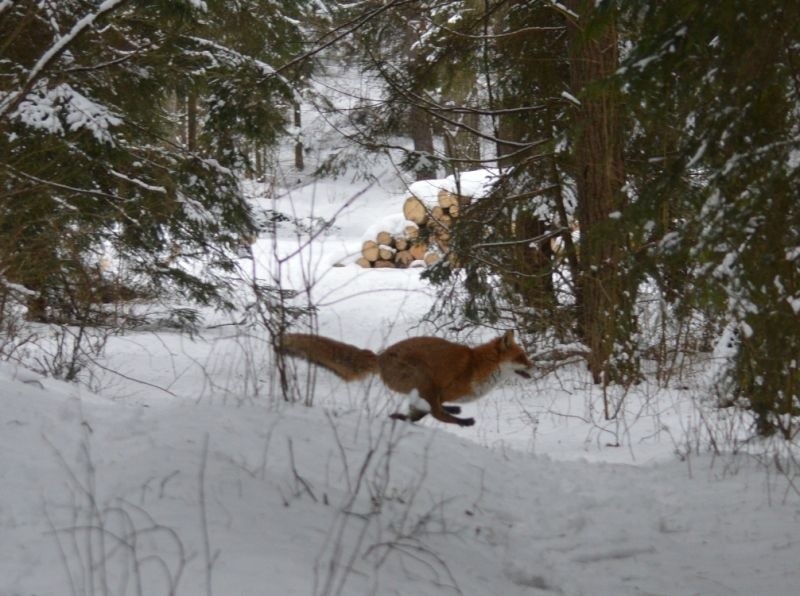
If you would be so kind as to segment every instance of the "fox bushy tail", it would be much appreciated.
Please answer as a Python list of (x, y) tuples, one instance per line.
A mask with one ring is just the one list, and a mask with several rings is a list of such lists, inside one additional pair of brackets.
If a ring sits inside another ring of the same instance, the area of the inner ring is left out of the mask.
[(285, 334), (279, 348), (281, 352), (287, 355), (303, 358), (317, 365), (324, 367), (343, 379), (349, 381), (358, 379), (378, 371), (377, 355), (371, 350), (363, 349), (322, 336), (307, 334)]

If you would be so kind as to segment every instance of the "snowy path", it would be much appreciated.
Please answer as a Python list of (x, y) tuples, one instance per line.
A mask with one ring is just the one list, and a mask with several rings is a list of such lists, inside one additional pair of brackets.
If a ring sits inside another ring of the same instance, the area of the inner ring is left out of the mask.
[(163, 401), (151, 407), (129, 406), (92, 397), (74, 398), (75, 388), (44, 380), (44, 389), (12, 380), (8, 368), (0, 375), (5, 401), (0, 420), (3, 459), (0, 528), (0, 594), (68, 594), (101, 593), (107, 578), (110, 594), (133, 593), (138, 573), (147, 594), (167, 593), (169, 578), (177, 583), (179, 594), (203, 594), (209, 577), (214, 594), (510, 594), (624, 595), (628, 594), (789, 595), (798, 580), (800, 506), (781, 477), (769, 477), (764, 468), (746, 460), (669, 462), (646, 466), (559, 461), (551, 457), (496, 452), (435, 429), (366, 418), (362, 412), (328, 413), (317, 407), (204, 405)]

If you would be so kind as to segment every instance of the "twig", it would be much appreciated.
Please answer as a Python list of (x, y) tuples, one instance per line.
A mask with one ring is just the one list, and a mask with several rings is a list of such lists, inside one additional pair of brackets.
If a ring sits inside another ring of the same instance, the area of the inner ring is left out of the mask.
[(288, 446), (290, 461), (290, 463), (295, 481), (302, 486), (315, 503), (319, 502), (309, 484), (299, 473), (296, 468), (293, 449), (293, 444), (290, 436), (288, 439)]
[(203, 445), (201, 464), (199, 475), (199, 501), (203, 542), (203, 549), (205, 561), (205, 570), (206, 596), (212, 596), (212, 571), (218, 552), (212, 557), (211, 552), (208, 524), (206, 505), (205, 486), (205, 472), (208, 458), (209, 436), (206, 432)]

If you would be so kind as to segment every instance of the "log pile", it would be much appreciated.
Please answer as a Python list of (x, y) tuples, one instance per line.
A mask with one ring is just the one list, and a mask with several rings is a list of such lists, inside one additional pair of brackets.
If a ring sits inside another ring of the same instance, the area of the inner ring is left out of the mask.
[(427, 202), (413, 195), (406, 199), (403, 206), (403, 212), (406, 222), (405, 228), (401, 233), (379, 232), (374, 239), (364, 241), (361, 252), (361, 257), (356, 261), (358, 265), (367, 268), (399, 268), (431, 266), (440, 260), (443, 254), (447, 252), (450, 238), (450, 229), (464, 207), (470, 202), (470, 198), (457, 195), (445, 190), (439, 190), (436, 201)]

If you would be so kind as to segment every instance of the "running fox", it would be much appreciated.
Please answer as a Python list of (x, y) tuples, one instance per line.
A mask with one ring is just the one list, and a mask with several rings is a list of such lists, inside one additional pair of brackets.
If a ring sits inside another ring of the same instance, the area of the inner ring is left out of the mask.
[(302, 358), (328, 369), (346, 381), (351, 381), (373, 374), (379, 374), (384, 384), (392, 390), (412, 396), (408, 414), (395, 413), (390, 416), (395, 419), (417, 421), (429, 413), (439, 421), (470, 427), (475, 422), (473, 418), (458, 418), (452, 414), (460, 414), (460, 407), (443, 405), (448, 402), (470, 402), (483, 396), (505, 377), (513, 372), (529, 380), (532, 364), (521, 347), (516, 343), (512, 330), (502, 336), (479, 346), (471, 347), (434, 337), (415, 337), (398, 342), (378, 353), (321, 336), (305, 334), (286, 334), (279, 348), (283, 354)]

